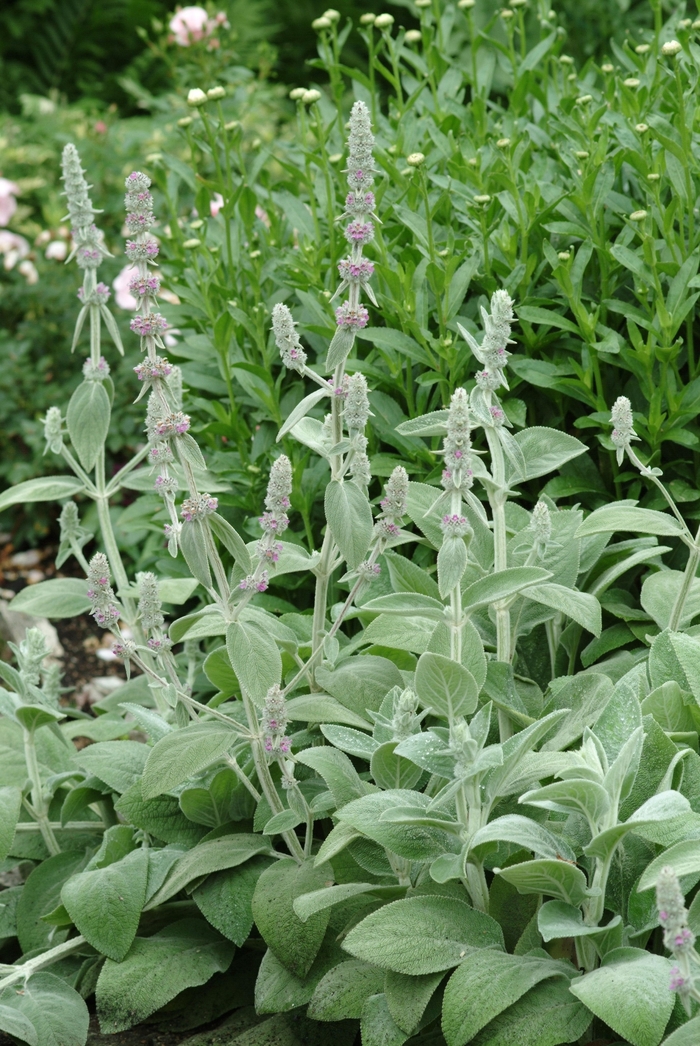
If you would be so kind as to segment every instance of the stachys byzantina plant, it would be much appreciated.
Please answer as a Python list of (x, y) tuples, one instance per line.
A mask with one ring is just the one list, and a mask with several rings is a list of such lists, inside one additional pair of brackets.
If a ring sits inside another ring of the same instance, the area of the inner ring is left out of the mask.
[[(89, 610), (133, 675), (89, 716), (61, 702), (60, 681), (37, 631), (16, 648), (17, 668), (2, 664), (0, 737), (8, 756), (0, 771), (0, 843), (6, 868), (32, 871), (3, 895), (0, 1027), (25, 1043), (85, 1042), (93, 992), (103, 1032), (116, 1033), (154, 1015), (189, 1028), (241, 1007), (240, 1042), (248, 1046), (298, 1034), (362, 1043), (573, 1043), (605, 1025), (637, 1046), (658, 1046), (668, 1023), (683, 1025), (668, 985), (671, 967), (653, 933), (670, 918), (649, 899), (662, 860), (682, 874), (697, 872), (700, 778), (697, 748), (700, 642), (687, 625), (687, 602), (694, 597), (698, 547), (679, 517), (620, 502), (588, 515), (541, 496), (531, 513), (517, 503), (517, 491), (585, 452), (573, 436), (538, 426), (513, 433), (501, 402), (518, 305), (501, 289), (482, 307), (483, 337), (462, 333), (478, 365), (473, 383), (454, 389), (445, 408), (403, 423), (400, 433), (441, 458), (441, 485), (414, 483), (399, 464), (378, 495), (367, 450), (372, 403), (353, 342), (366, 321), (373, 267), (364, 255), (375, 233), (373, 138), (368, 109), (358, 101), (351, 111), (345, 213), (350, 253), (338, 266), (343, 301), (323, 372), (310, 365), (289, 307), (277, 305), (272, 328), (283, 362), (315, 386), (281, 426), (278, 439), (298, 441), (328, 464), (323, 547), (308, 551), (294, 528), (297, 481), (283, 452), (273, 463), (255, 540), (245, 541), (227, 519), (184, 409), (180, 376), (164, 355), (153, 203), (146, 174), (129, 174), (126, 201), (138, 312), (132, 323), (145, 355), (135, 372), (147, 394), (145, 446), (110, 480), (105, 479), (104, 442), (109, 424), (110, 385), (99, 339), (108, 304), (93, 275), (103, 249), (76, 153), (67, 147), (66, 179), (79, 259), (88, 259), (79, 324), (90, 317), (91, 356), (65, 422), (58, 407), (46, 417), (47, 446), (75, 473), (22, 484), (5, 499), (92, 499), (102, 535), (88, 560), (84, 550), (93, 540), (72, 500), (61, 509), (61, 560), (74, 556), (89, 578), (46, 581), (19, 594), (13, 606), (61, 618)], [(646, 583), (679, 589), (667, 625), (639, 658), (612, 657), (574, 675), (582, 633), (601, 633), (601, 599), (626, 570), (646, 564), (657, 568)], [(172, 557), (172, 577), (143, 571), (130, 581), (112, 527), (108, 503), (127, 481), (155, 491), (163, 507), (153, 516)], [(269, 597), (297, 570), (313, 574), (316, 599), (311, 613), (281, 611)], [(658, 535), (686, 541), (690, 554), (685, 575), (664, 569)], [(617, 403), (613, 440), (628, 453), (634, 419)], [(615, 529), (648, 536), (610, 543)], [(348, 593), (329, 605), (331, 578)], [(76, 735), (95, 742), (76, 752)]]

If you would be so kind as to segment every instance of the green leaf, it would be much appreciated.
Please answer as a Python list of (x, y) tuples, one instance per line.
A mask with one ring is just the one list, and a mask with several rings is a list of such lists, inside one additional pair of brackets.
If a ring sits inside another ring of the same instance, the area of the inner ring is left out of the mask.
[(387, 971), (385, 977), (384, 990), (388, 1007), (395, 1023), (407, 1034), (411, 1034), (417, 1027), (432, 996), (443, 978), (442, 972), (417, 976), (410, 976), (392, 971)]
[(387, 551), (384, 556), (388, 569), (392, 587), (395, 593), (409, 592), (419, 594), (438, 599), (439, 595), (438, 587), (431, 575), (408, 559), (392, 551)]
[(581, 869), (565, 861), (546, 859), (538, 859), (494, 870), (523, 894), (542, 893), (575, 905), (582, 903), (588, 895), (587, 879)]
[(379, 992), (384, 988), (385, 972), (377, 967), (354, 959), (340, 963), (328, 972), (317, 985), (309, 1003), (308, 1016), (319, 1021), (331, 1021), (352, 1019), (359, 1020), (365, 1000), (370, 996)]
[(355, 331), (351, 328), (338, 327), (335, 332), (329, 346), (325, 364), (327, 371), (333, 371), (340, 365), (345, 362), (353, 347), (355, 338)]
[(546, 581), (552, 576), (551, 572), (537, 567), (515, 567), (498, 571), (469, 585), (463, 592), (463, 607), (471, 613), (478, 609), (506, 599), (534, 585), (539, 585)]
[(678, 1028), (669, 1036), (664, 1041), (664, 1046), (695, 1046), (700, 1040), (700, 1014)]
[(356, 714), (328, 695), (319, 693), (299, 696), (288, 700), (286, 704), (287, 717), (292, 721), (318, 723), (338, 723), (367, 730), (370, 725), (367, 720)]
[(330, 395), (330, 389), (325, 389), (321, 388), (316, 390), (302, 399), (291, 412), (279, 430), (276, 438), (278, 443), (281, 439), (316, 405), (321, 402), (321, 400)]
[[(27, 1021), (34, 1030), (36, 1037), (33, 1041), (40, 1046), (85, 1046), (89, 1024), (89, 1013), (85, 1002), (81, 996), (60, 977), (45, 970), (31, 975), (18, 991), (18, 985), (9, 986), (0, 996), (0, 1027), (4, 1027), (3, 1012), (9, 1007)], [(27, 1038), (28, 1043), (32, 1044), (32, 1038)]]
[(615, 915), (605, 927), (584, 925), (581, 908), (556, 900), (544, 902), (538, 912), (538, 928), (545, 943), (559, 938), (590, 936), (606, 932), (621, 924), (621, 916)]
[(100, 869), (82, 872), (68, 880), (61, 891), (61, 900), (78, 930), (95, 949), (119, 963), (126, 955), (136, 935), (145, 898), (148, 872), (148, 852), (137, 848), (121, 860)]
[(423, 861), (432, 860), (455, 850), (455, 837), (441, 828), (428, 825), (412, 825), (408, 832), (404, 821), (395, 824), (381, 821), (382, 814), (387, 810), (409, 806), (427, 808), (430, 802), (429, 796), (413, 791), (400, 789), (366, 795), (349, 803), (337, 812), (337, 816), (341, 823), (351, 826), (379, 844), (410, 860)]
[(284, 1012), (295, 1010), (309, 1002), (319, 981), (332, 968), (344, 957), (335, 941), (328, 941), (323, 943), (307, 974), (303, 976), (294, 974), (284, 966), (270, 949), (267, 950), (260, 965), (255, 985), (255, 1005), (257, 1013)]
[(441, 409), (401, 423), (396, 429), (399, 434), (410, 437), (423, 436), (445, 436), (449, 414), (449, 410)]
[(512, 437), (520, 449), (527, 468), (521, 480), (529, 480), (559, 469), (562, 465), (586, 452), (587, 448), (579, 439), (554, 429), (536, 426), (532, 426), (522, 430)]
[(308, 748), (297, 755), (298, 761), (312, 768), (323, 777), (334, 798), (336, 803), (339, 807), (365, 794), (369, 787), (362, 781), (349, 758), (344, 753), (327, 746)]
[(321, 724), (321, 731), (334, 747), (349, 754), (369, 761), (373, 753), (379, 747), (379, 743), (370, 735), (361, 731), (343, 726), (338, 726), (326, 724)]
[(91, 604), (87, 597), (87, 581), (75, 578), (62, 578), (41, 582), (24, 588), (10, 603), (10, 609), (33, 616), (57, 619), (74, 617), (87, 612)]
[(232, 747), (236, 740), (235, 732), (222, 723), (198, 722), (167, 734), (148, 751), (143, 772), (142, 793), (143, 799), (150, 799), (174, 788), (217, 761)]
[(515, 1003), (490, 1022), (471, 1042), (471, 1046), (525, 1046), (557, 1046), (561, 1043), (576, 1043), (589, 1026), (591, 1019), (590, 1012), (572, 997), (568, 982), (562, 979), (549, 983), (538, 984)]
[(213, 513), (208, 518), (211, 529), (214, 534), (234, 558), (240, 570), (247, 574), (252, 571), (252, 565), (246, 544), (230, 523), (217, 513)]
[(327, 486), (325, 494), (325, 513), (328, 524), (334, 539), (350, 570), (356, 569), (365, 556), (371, 540), (373, 525), (371, 508), (365, 494), (351, 481), (346, 483), (333, 479)]
[(129, 823), (145, 831), (166, 843), (192, 846), (206, 833), (204, 828), (189, 821), (182, 813), (177, 799), (171, 796), (159, 796), (153, 799), (143, 800), (140, 778), (125, 792), (115, 804), (115, 810)]
[(445, 538), (438, 552), (437, 563), (438, 580), (440, 596), (446, 598), (460, 582), (466, 570), (468, 558), (467, 551), (467, 546), (463, 538)]
[(633, 1046), (659, 1046), (674, 1005), (674, 995), (668, 990), (670, 963), (668, 959), (638, 949), (620, 948), (607, 954), (601, 968), (573, 981), (569, 989), (598, 1017)]
[(206, 524), (200, 519), (194, 519), (183, 524), (179, 540), (180, 548), (191, 573), (206, 588), (212, 588), (212, 577), (207, 548), (207, 543), (205, 529)]
[(41, 918), (55, 909), (60, 902), (60, 895), (64, 882), (71, 876), (82, 869), (88, 860), (83, 852), (65, 852), (50, 857), (34, 868), (25, 882), (17, 907), (17, 926), (19, 942), (23, 952), (47, 948), (55, 929)]
[(374, 751), (371, 757), (370, 768), (373, 779), (383, 789), (410, 789), (416, 786), (421, 777), (423, 772), (421, 767), (417, 766), (410, 760), (396, 753), (397, 743), (390, 741), (383, 744)]
[(677, 519), (671, 515), (653, 510), (636, 507), (632, 504), (612, 503), (595, 510), (585, 519), (576, 532), (577, 538), (601, 533), (624, 532), (635, 534), (645, 534), (678, 536), (683, 533), (683, 528)]
[(469, 715), (476, 709), (478, 698), (478, 687), (471, 673), (459, 663), (439, 654), (427, 652), (421, 655), (416, 669), (415, 684), (417, 695), (424, 708), (431, 708), (434, 714), (445, 717), (451, 722), (458, 716)]
[(364, 1002), (361, 1018), (361, 1034), (363, 1046), (403, 1046), (409, 1036), (395, 1023), (389, 1010), (385, 994), (383, 992), (368, 997)]
[(128, 790), (141, 776), (151, 751), (145, 744), (128, 740), (96, 743), (81, 750), (76, 757), (78, 764), (90, 774), (98, 778), (116, 792), (122, 793)]
[(231, 962), (234, 946), (201, 920), (183, 919), (170, 924), (150, 937), (136, 938), (126, 958), (120, 963), (107, 959), (98, 979), (96, 993), (97, 1009), (103, 1034), (112, 1034), (132, 1027), (166, 1004), (184, 989), (206, 983), (214, 973), (226, 971)]
[(527, 791), (520, 796), (519, 802), (558, 812), (568, 813), (572, 811), (584, 814), (593, 827), (602, 821), (610, 806), (610, 798), (606, 790), (597, 782), (585, 779), (570, 779), (556, 782), (538, 789)]
[(231, 663), (240, 685), (257, 705), (262, 706), (269, 688), (280, 683), (282, 672), (281, 656), (275, 640), (270, 632), (254, 621), (240, 621), (229, 624), (226, 633), (226, 645)]
[(379, 890), (381, 893), (381, 888), (375, 884), (359, 883), (349, 883), (328, 887), (298, 896), (293, 903), (294, 912), (304, 923), (313, 915), (355, 896)]
[(258, 880), (262, 872), (269, 864), (269, 858), (262, 856), (258, 856), (250, 859), (240, 866), (211, 874), (194, 892), (192, 896), (202, 914), (219, 932), (240, 947), (245, 943), (253, 926), (252, 899)]
[(478, 948), (503, 948), (502, 932), (495, 920), (455, 899), (430, 895), (403, 899), (387, 905), (372, 913), (350, 931), (343, 943), (343, 948), (355, 957), (384, 968), (411, 975), (428, 974), (448, 969), (456, 965), (471, 951)]
[(345, 660), (332, 671), (320, 666), (316, 672), (316, 678), (319, 685), (343, 705), (361, 717), (366, 717), (368, 711), (377, 711), (388, 692), (395, 686), (405, 687), (403, 677), (394, 662), (382, 657), (371, 655), (364, 655)]
[(690, 805), (685, 797), (674, 791), (669, 790), (654, 795), (641, 806), (624, 822), (593, 836), (592, 840), (584, 848), (585, 854), (606, 860), (619, 842), (628, 832), (640, 831), (647, 826), (660, 822), (665, 823), (669, 822), (674, 818), (690, 812)]
[[(517, 311), (518, 318), (527, 322), (545, 326), (558, 328), (576, 334), (579, 338), (581, 334), (579, 327), (574, 323), (559, 314), (543, 308), (531, 306), (519, 306)], [(542, 42), (547, 43), (549, 39), (548, 40)]]
[(160, 889), (151, 897), (146, 906), (147, 910), (154, 908), (172, 898), (194, 880), (211, 873), (239, 866), (258, 854), (273, 854), (269, 840), (260, 835), (248, 833), (238, 833), (203, 841), (180, 857), (171, 867)]
[[(669, 627), (672, 611), (685, 579), (682, 571), (668, 570), (664, 569), (649, 575), (643, 583), (640, 598), (642, 606), (662, 630)], [(700, 611), (700, 579), (694, 578), (687, 594), (682, 617), (679, 623), (679, 628), (687, 628)]]
[(438, 621), (444, 620), (445, 607), (442, 602), (432, 597), (412, 592), (401, 592), (380, 596), (363, 603), (362, 610), (393, 615), (406, 616), (421, 616)]
[(4, 861), (10, 853), (21, 808), (22, 794), (21, 789), (13, 786), (0, 787), (0, 861)]
[(77, 387), (70, 400), (67, 411), (66, 420), (71, 442), (84, 469), (88, 472), (92, 469), (103, 446), (109, 429), (111, 409), (110, 398), (102, 383), (97, 381), (85, 381)]
[(520, 848), (531, 850), (539, 857), (553, 859), (561, 858), (572, 862), (575, 858), (575, 853), (563, 838), (553, 835), (546, 827), (527, 817), (512, 814), (498, 817), (476, 832), (470, 841), (470, 852), (481, 846), (501, 841), (511, 843)]
[(595, 635), (599, 636), (602, 628), (602, 615), (600, 603), (595, 596), (554, 583), (547, 583), (528, 587), (524, 593), (525, 598), (548, 606), (567, 616)]
[(303, 894), (326, 887), (328, 883), (327, 872), (314, 867), (313, 862), (307, 861), (299, 866), (291, 857), (277, 861), (263, 872), (258, 881), (252, 901), (252, 911), (257, 928), (268, 946), (285, 968), (298, 977), (304, 977), (309, 971), (322, 943), (329, 917), (329, 910), (321, 911), (311, 916), (303, 923), (296, 914), (293, 905), (295, 899)]
[(30, 1019), (11, 1005), (7, 1005), (2, 1001), (3, 995), (0, 995), (0, 1031), (13, 1036), (26, 1042), (31, 1046), (39, 1046), (38, 1033), (36, 1028)]
[(0, 495), (0, 511), (13, 505), (49, 501), (59, 501), (70, 498), (79, 493), (83, 490), (83, 481), (71, 476), (53, 476), (38, 478), (21, 483), (9, 488)]
[(672, 867), (678, 877), (693, 874), (700, 872), (700, 839), (692, 839), (679, 842), (669, 848), (647, 866), (641, 877), (637, 887), (638, 893), (655, 886), (660, 870), (666, 866)]
[(536, 957), (510, 955), (493, 951), (480, 951), (469, 954), (451, 976), (445, 989), (442, 1014), (442, 1029), (448, 1046), (463, 1046), (493, 1019), (520, 999), (524, 994), (541, 981), (554, 977), (567, 977), (567, 968), (562, 962)]

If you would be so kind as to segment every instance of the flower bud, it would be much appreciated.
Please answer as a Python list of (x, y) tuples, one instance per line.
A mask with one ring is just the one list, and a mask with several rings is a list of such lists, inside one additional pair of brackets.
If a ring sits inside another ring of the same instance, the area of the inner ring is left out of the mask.
[(316, 102), (321, 98), (321, 92), (315, 89), (311, 89), (309, 90), (305, 90), (302, 96), (302, 100), (304, 104), (312, 104)]
[(662, 55), (670, 57), (674, 57), (680, 53), (682, 49), (682, 45), (676, 40), (672, 40), (662, 44), (661, 51)]
[(207, 90), (207, 98), (210, 100), (216, 100), (226, 97), (226, 92), (224, 86), (217, 85)]
[(649, 213), (645, 210), (641, 209), (635, 211), (630, 214), (630, 220), (636, 222), (640, 222), (646, 219)]
[(635, 53), (640, 54), (638, 55), (643, 55), (649, 52), (651, 48), (649, 44), (640, 44), (635, 47)]
[(380, 29), (387, 29), (391, 27), (395, 20), (393, 15), (386, 13), (382, 13), (375, 18), (374, 25)]
[(620, 465), (624, 458), (624, 452), (629, 449), (630, 441), (639, 439), (633, 427), (633, 415), (630, 400), (626, 397), (620, 396), (616, 401), (611, 410), (611, 421), (614, 427), (611, 436), (612, 441), (617, 449), (617, 461)]
[(207, 103), (207, 96), (204, 91), (199, 88), (194, 88), (189, 90), (187, 98), (187, 104), (192, 107), (197, 108)]
[(661, 177), (659, 173), (653, 172), (646, 176), (648, 181), (653, 182), (659, 181)]
[(406, 162), (410, 167), (418, 167), (424, 163), (425, 159), (425, 155), (420, 152), (416, 152), (411, 154), (407, 157)]
[(425, 8), (432, 6), (432, 0), (415, 0), (415, 6), (420, 9)]
[(634, 77), (630, 77), (623, 80), (623, 85), (629, 88), (635, 88), (639, 87), (640, 83), (639, 79)]
[(60, 408), (56, 407), (49, 407), (46, 416), (44, 423), (44, 437), (46, 441), (46, 447), (44, 454), (50, 450), (53, 453), (60, 454), (63, 446), (62, 427), (62, 420)]
[(188, 239), (183, 242), (183, 248), (188, 250), (198, 248), (201, 244), (201, 240), (195, 237)]
[(474, 7), (476, 0), (458, 0), (458, 5), (457, 3), (458, 8), (463, 9), (470, 9)]
[(483, 194), (481, 195), (475, 195), (473, 198), (474, 202), (478, 204), (488, 204), (491, 200), (491, 196), (487, 194)]
[(509, 147), (511, 143), (511, 139), (507, 137), (503, 137), (505, 138), (498, 139), (496, 143), (497, 148), (504, 149)]
[(645, 123), (639, 123), (635, 125), (635, 130), (640, 134), (644, 134), (649, 130), (649, 126)]
[(194, 121), (193, 116), (189, 116), (181, 118), (177, 121), (177, 125), (184, 128), (191, 125)]
[(298, 87), (293, 89), (289, 93), (289, 98), (296, 101), (301, 100), (306, 92), (305, 88)]
[[(374, 25), (376, 17), (373, 13), (365, 13), (360, 16), (360, 24), (369, 26)], [(430, 0), (427, 1), (430, 2)]]
[(312, 21), (311, 26), (314, 30), (318, 31), (331, 28), (332, 24), (331, 20), (324, 16), (322, 16), (317, 18)]
[(334, 9), (327, 9), (323, 14), (323, 16), (333, 23), (339, 21), (341, 17), (340, 12)]
[(418, 30), (408, 30), (404, 36), (404, 42), (407, 44), (412, 44), (420, 42), (422, 38), (422, 33)]
[(604, 63), (601, 67), (601, 72), (608, 74), (612, 73), (614, 70), (614, 66), (610, 63)]

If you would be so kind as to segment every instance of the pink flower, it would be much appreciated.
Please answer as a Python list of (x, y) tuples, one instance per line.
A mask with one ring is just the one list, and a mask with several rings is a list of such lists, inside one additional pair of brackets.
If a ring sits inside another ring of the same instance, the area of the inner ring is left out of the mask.
[(25, 278), (28, 284), (32, 285), (37, 283), (39, 279), (39, 275), (37, 270), (33, 263), (28, 258), (19, 263), (18, 270)]
[(174, 42), (181, 46), (189, 46), (194, 42), (202, 40), (207, 35), (208, 25), (208, 14), (204, 8), (197, 6), (189, 6), (178, 10), (169, 23), (169, 27), (174, 36)]
[(17, 202), (14, 195), (20, 192), (17, 184), (5, 178), (0, 177), (0, 226), (7, 226), (17, 208)]
[(139, 275), (134, 265), (126, 265), (112, 283), (115, 294), (115, 300), (117, 305), (123, 309), (133, 311), (138, 307), (138, 302), (131, 292), (130, 287), (132, 282)]
[(61, 240), (54, 240), (49, 243), (45, 252), (46, 258), (61, 261), (65, 260), (67, 253), (67, 245), (65, 241)]
[(29, 252), (29, 244), (23, 237), (6, 230), (0, 230), (0, 254), (5, 256), (4, 265), (5, 270), (11, 270), (20, 260), (25, 258)]
[(223, 196), (219, 193), (214, 193), (214, 194), (210, 202), (210, 211), (212, 217), (216, 217), (221, 209), (224, 205), (224, 201)]
[(94, 131), (99, 134), (106, 134), (108, 129), (106, 123), (101, 120), (97, 120), (94, 126)]

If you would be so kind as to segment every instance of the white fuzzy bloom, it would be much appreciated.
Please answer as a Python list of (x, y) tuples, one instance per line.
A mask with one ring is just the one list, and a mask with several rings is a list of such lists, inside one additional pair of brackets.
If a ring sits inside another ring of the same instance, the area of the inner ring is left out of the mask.
[(633, 427), (633, 415), (630, 401), (627, 397), (621, 396), (616, 401), (611, 410), (611, 420), (614, 427), (611, 436), (612, 441), (617, 449), (617, 461), (620, 465), (624, 458), (625, 451), (629, 449), (631, 441), (639, 439)]

